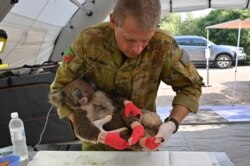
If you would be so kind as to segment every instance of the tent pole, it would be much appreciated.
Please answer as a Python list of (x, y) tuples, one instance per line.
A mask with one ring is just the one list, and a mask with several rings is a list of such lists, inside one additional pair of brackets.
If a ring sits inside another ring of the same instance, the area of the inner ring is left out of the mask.
[(211, 85), (209, 85), (209, 64), (210, 52), (209, 43), (208, 45), (209, 37), (209, 30), (207, 27), (206, 31), (207, 29), (207, 47), (205, 51), (206, 63), (206, 69), (207, 73), (206, 71), (207, 78), (207, 82), (205, 86), (204, 84), (204, 87), (211, 87)]
[(239, 21), (238, 35), (237, 44), (236, 56), (235, 65), (235, 70), (234, 79), (233, 90), (232, 105), (233, 107), (234, 105), (235, 96), (236, 82), (237, 71), (238, 61), (238, 54), (240, 42), (241, 28), (241, 21)]

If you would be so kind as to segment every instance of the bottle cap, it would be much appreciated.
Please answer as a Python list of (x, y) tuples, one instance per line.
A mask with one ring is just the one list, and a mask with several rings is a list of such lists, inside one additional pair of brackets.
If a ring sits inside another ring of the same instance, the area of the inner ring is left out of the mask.
[(18, 118), (18, 113), (17, 112), (13, 112), (12, 114), (11, 112), (11, 118)]

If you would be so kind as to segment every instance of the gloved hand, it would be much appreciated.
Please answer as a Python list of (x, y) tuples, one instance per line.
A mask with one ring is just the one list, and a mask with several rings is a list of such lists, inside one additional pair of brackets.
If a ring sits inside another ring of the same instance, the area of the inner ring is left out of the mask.
[(133, 116), (137, 117), (135, 116), (141, 116), (142, 113), (140, 109), (133, 104), (132, 102), (129, 102), (125, 104), (125, 109), (124, 114), (125, 112), (125, 117), (129, 117), (129, 116), (132, 112)]
[(167, 142), (167, 141), (171, 136), (176, 129), (175, 123), (171, 121), (167, 121), (167, 122), (162, 124), (159, 128), (158, 132), (154, 137), (150, 137), (140, 140), (140, 144), (141, 146), (146, 148), (150, 150), (154, 150), (158, 149), (162, 142)]
[(136, 125), (133, 129), (131, 136), (128, 141), (128, 143), (130, 146), (136, 144), (140, 139), (141, 138), (144, 136), (144, 128), (141, 124), (137, 124), (139, 125)]
[(104, 140), (104, 144), (108, 145), (114, 148), (119, 150), (123, 150), (127, 148), (128, 146), (128, 145), (127, 141), (120, 137), (119, 133), (115, 132), (111, 133), (106, 133), (105, 139)]

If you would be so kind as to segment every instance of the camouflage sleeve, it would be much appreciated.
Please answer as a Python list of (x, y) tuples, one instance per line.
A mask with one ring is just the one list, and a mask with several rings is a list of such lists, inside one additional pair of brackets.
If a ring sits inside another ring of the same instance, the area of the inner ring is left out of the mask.
[[(81, 33), (77, 36), (77, 37), (73, 44), (72, 44), (70, 48), (67, 49), (63, 56), (62, 64), (58, 67), (55, 78), (50, 87), (51, 94), (52, 93), (54, 93), (61, 89), (66, 85), (73, 80), (78, 78), (78, 77), (82, 76), (85, 70), (84, 62), (86, 58), (85, 57), (84, 40), (82, 39), (84, 39)], [(71, 112), (70, 108), (65, 105), (66, 106), (63, 106), (59, 107), (57, 111), (60, 118), (63, 118), (69, 115)]]
[[(166, 60), (165, 66), (162, 71), (161, 75), (162, 79), (162, 81), (171, 86), (172, 86), (172, 88), (176, 93), (176, 95), (173, 100), (172, 105), (182, 105), (189, 109), (189, 111), (194, 112), (192, 113), (197, 113), (199, 105), (199, 99), (201, 95), (201, 89), (203, 85), (203, 79), (198, 73), (195, 67), (194, 66), (190, 61), (189, 56), (184, 50), (180, 49), (176, 43), (174, 43), (173, 46), (171, 53), (171, 56), (168, 56)], [(173, 42), (175, 42), (174, 39)]]

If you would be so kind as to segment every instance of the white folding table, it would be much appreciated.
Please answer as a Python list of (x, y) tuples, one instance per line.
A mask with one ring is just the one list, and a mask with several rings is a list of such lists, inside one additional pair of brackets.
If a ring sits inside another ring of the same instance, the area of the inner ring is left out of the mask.
[(32, 158), (28, 164), (28, 166), (58, 166), (56, 165), (65, 166), (233, 166), (233, 164), (228, 157), (224, 152), (198, 152), (176, 151), (163, 151), (145, 152), (123, 151), (40, 151), (38, 152), (34, 152)]

